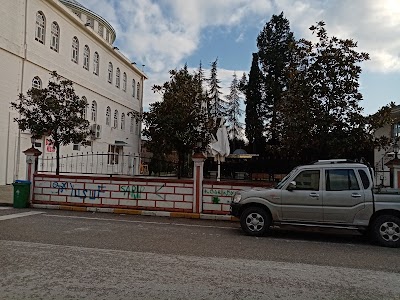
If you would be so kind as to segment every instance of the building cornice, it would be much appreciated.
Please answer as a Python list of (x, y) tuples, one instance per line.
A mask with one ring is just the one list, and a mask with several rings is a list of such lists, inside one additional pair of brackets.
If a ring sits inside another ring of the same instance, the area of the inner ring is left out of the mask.
[(74, 11), (80, 12), (90, 16), (91, 17), (108, 29), (108, 30), (111, 34), (111, 44), (113, 44), (116, 38), (116, 32), (115, 30), (108, 21), (94, 12), (88, 9), (81, 5), (76, 3), (69, 0), (57, 0), (59, 1), (64, 5)]
[(126, 64), (124, 65), (127, 66), (141, 77), (146, 80), (148, 79), (147, 75), (134, 64), (125, 56), (117, 50), (113, 48), (113, 46), (107, 42), (95, 32), (92, 28), (85, 26), (83, 21), (71, 11), (65, 9), (65, 5), (61, 4), (61, 0), (44, 0), (48, 3), (54, 7), (58, 10), (63, 11), (65, 16), (78, 26), (81, 30), (88, 34), (93, 38), (109, 52), (111, 56), (113, 56)]

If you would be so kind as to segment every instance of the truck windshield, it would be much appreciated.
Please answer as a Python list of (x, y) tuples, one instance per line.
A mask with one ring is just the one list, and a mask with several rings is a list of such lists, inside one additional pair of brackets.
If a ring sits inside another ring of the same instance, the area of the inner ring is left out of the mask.
[(287, 181), (291, 176), (297, 169), (296, 167), (295, 169), (294, 169), (281, 180), (275, 187), (277, 189), (281, 189), (282, 187)]

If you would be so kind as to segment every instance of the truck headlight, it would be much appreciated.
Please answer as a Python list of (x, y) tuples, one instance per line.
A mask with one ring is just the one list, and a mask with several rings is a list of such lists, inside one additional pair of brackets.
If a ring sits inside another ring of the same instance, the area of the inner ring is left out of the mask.
[(237, 203), (240, 202), (242, 197), (241, 194), (235, 194), (233, 198), (233, 203)]

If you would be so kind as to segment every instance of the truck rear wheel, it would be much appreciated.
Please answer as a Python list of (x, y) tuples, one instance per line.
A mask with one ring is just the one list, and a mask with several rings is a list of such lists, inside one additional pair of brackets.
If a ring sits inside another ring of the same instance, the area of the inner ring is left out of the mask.
[(271, 224), (271, 219), (269, 215), (263, 208), (257, 207), (248, 207), (241, 215), (240, 220), (241, 226), (243, 230), (247, 235), (256, 236), (263, 236), (268, 230)]
[(382, 215), (377, 218), (373, 223), (371, 230), (372, 239), (376, 242), (383, 246), (396, 248), (400, 246), (400, 218), (396, 216), (390, 215)]

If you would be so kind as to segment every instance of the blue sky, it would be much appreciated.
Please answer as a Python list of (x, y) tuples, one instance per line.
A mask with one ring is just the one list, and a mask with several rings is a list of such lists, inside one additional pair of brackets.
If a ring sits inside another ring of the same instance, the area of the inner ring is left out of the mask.
[(149, 80), (145, 83), (144, 104), (145, 110), (149, 103), (160, 100), (160, 96), (150, 91), (153, 84), (161, 84), (169, 79), (168, 70), (182, 67), (186, 62), (189, 68), (197, 68), (201, 60), (207, 76), (210, 63), (218, 57), (218, 73), (223, 91), (226, 95), (234, 72), (240, 77), (243, 72), (249, 73), (252, 52), (256, 51), (256, 37), (273, 14), (278, 14), (283, 11), (291, 26), (296, 38), (313, 39), (308, 28), (320, 20), (325, 21), (328, 34), (343, 38), (351, 38), (358, 42), (359, 50), (370, 53), (371, 60), (362, 64), (363, 71), (360, 82), (364, 99), (360, 104), (364, 109), (364, 114), (370, 114), (392, 101), (399, 104), (400, 66), (400, 0), (227, 0), (80, 0), (80, 3), (107, 19), (117, 31), (117, 38), (114, 44), (128, 57), (139, 65), (143, 65)]

